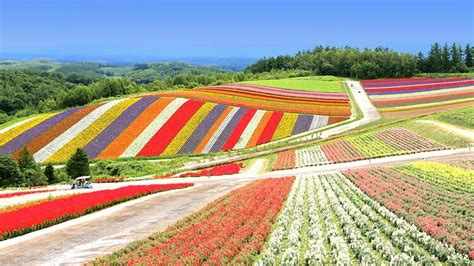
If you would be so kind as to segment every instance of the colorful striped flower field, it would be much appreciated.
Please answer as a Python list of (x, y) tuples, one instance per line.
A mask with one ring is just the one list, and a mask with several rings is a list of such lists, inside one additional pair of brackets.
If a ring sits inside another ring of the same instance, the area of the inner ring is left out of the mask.
[(380, 111), (384, 113), (410, 110), (415, 109), (421, 109), (446, 105), (474, 101), (474, 79), (462, 78), (406, 78), (402, 79), (393, 79), (363, 80), (361, 82), (373, 103)]
[(128, 98), (82, 107), (77, 107), (63, 112), (41, 115), (0, 133), (0, 154), (12, 154), (17, 158), (19, 151), (26, 146), (38, 162), (61, 162), (67, 160), (77, 148), (83, 148), (91, 159), (108, 159), (130, 157), (142, 157), (215, 152), (247, 148), (299, 134), (348, 119), (350, 115), (350, 105), (346, 95), (338, 93), (315, 93), (286, 90), (239, 84), (162, 93)]

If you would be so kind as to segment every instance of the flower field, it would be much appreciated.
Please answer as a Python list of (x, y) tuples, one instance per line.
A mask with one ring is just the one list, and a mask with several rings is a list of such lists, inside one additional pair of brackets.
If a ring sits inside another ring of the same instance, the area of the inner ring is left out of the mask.
[(102, 178), (97, 178), (93, 180), (93, 182), (98, 183), (113, 183), (124, 182), (125, 180), (125, 178), (123, 177), (100, 177)]
[(84, 149), (90, 159), (105, 159), (213, 152), (242, 149), (281, 139), (348, 119), (350, 115), (350, 106), (348, 97), (343, 93), (319, 93), (295, 91), (250, 85), (237, 84), (220, 87), (210, 87), (188, 90), (167, 92), (159, 94), (121, 99), (89, 106), (75, 108), (59, 113), (41, 115), (32, 119), (27, 123), (21, 123), (0, 134), (0, 154), (12, 154), (17, 158), (21, 149), (26, 146), (37, 162), (58, 162), (67, 160), (78, 147)]
[(215, 201), (196, 213), (180, 221), (175, 225), (142, 241), (134, 243), (124, 249), (106, 257), (100, 258), (92, 263), (99, 265), (108, 264), (133, 265), (137, 264), (156, 265), (195, 265), (206, 264), (210, 265), (250, 263), (253, 257), (258, 254), (267, 238), (273, 223), (293, 183), (294, 177), (287, 178), (258, 180), (244, 187), (235, 190), (223, 197)]
[(474, 101), (474, 79), (460, 78), (406, 78), (402, 79), (390, 79), (364, 80), (360, 82), (364, 87), (374, 105), (378, 108), (380, 112), (393, 112), (432, 107), (463, 102)]
[(456, 250), (474, 259), (474, 222), (472, 218), (474, 197), (474, 175), (473, 171), (441, 163), (431, 162), (416, 162), (388, 168), (374, 168), (346, 171), (342, 173), (368, 195), (387, 207), (391, 211), (406, 219), (410, 223), (415, 224), (429, 235), (456, 248)]
[(468, 258), (458, 253), (427, 234), (422, 232), (365, 194), (341, 174), (331, 174), (318, 176), (308, 176), (297, 178), (281, 212), (269, 240), (260, 255), (254, 258), (263, 265), (349, 265), (353, 264), (374, 265), (395, 264), (400, 265), (431, 264), (446, 262), (453, 264), (468, 263)]
[(279, 153), (273, 170), (287, 169), (297, 167), (302, 167), (322, 165), (332, 163), (348, 162), (352, 161), (413, 153), (427, 151), (447, 149), (447, 147), (422, 137), (404, 128), (397, 127), (360, 135), (330, 142), (317, 146), (313, 146), (292, 151), (287, 151)]
[(128, 186), (111, 190), (104, 190), (57, 198), (23, 207), (0, 213), (0, 240), (11, 238), (60, 223), (119, 203), (153, 193), (170, 190), (188, 187), (194, 184), (187, 184), (146, 185), (132, 186)]
[(0, 193), (0, 198), (9, 198), (19, 196), (27, 195), (31, 194), (40, 193), (51, 192), (55, 190), (51, 189), (36, 189), (36, 190), (18, 191), (16, 192)]
[(198, 171), (184, 173), (179, 175), (179, 177), (192, 177), (213, 176), (217, 176), (238, 174), (243, 166), (244, 166), (243, 163), (228, 163), (230, 164), (225, 164), (216, 166), (209, 169), (205, 169)]

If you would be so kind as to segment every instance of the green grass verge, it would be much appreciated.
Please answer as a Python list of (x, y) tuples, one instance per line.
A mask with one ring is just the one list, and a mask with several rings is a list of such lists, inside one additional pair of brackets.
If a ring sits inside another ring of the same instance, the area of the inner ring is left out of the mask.
[(437, 114), (432, 117), (434, 119), (443, 122), (455, 125), (472, 129), (474, 129), (474, 107), (467, 107), (467, 108), (456, 110), (449, 111)]
[(265, 80), (247, 81), (242, 83), (246, 84), (250, 84), (266, 86), (296, 90), (316, 92), (337, 92), (342, 93), (346, 91), (340, 82), (344, 79), (340, 78), (331, 76), (310, 76), (312, 77), (291, 78), (283, 79)]

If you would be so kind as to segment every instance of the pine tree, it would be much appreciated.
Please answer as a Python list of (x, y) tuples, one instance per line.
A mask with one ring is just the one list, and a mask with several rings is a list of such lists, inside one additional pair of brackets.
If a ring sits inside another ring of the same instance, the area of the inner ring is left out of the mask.
[(441, 72), (443, 67), (442, 66), (442, 54), (440, 46), (438, 43), (434, 43), (431, 47), (428, 57), (427, 64), (427, 72)]
[(26, 147), (25, 147), (20, 151), (18, 163), (20, 171), (24, 172), (29, 169), (32, 170), (36, 170), (39, 168), (38, 167), (32, 155), (31, 155)]
[(416, 57), (417, 67), (418, 72), (421, 73), (427, 72), (426, 71), (426, 61), (424, 56), (422, 52), (419, 52)]
[(452, 66), (452, 63), (450, 59), (450, 55), (449, 48), (447, 43), (446, 42), (443, 48), (442, 55), (442, 72), (449, 72)]
[(469, 44), (467, 44), (465, 50), (465, 61), (464, 61), (467, 67), (472, 67), (474, 65), (472, 53), (473, 53), (473, 51)]
[(90, 175), (89, 161), (87, 155), (82, 149), (78, 148), (76, 151), (68, 161), (66, 165), (66, 171), (71, 178), (76, 178), (82, 176), (86, 176)]
[(53, 183), (56, 181), (55, 173), (54, 171), (54, 167), (50, 164), (49, 164), (45, 167), (44, 172), (44, 174), (47, 178), (48, 179), (48, 183), (52, 184)]

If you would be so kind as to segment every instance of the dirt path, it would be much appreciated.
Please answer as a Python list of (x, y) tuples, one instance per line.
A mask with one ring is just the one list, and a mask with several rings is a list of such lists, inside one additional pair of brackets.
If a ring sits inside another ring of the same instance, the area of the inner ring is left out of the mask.
[(449, 131), (467, 139), (474, 141), (474, 130), (466, 129), (468, 128), (463, 128), (443, 122), (430, 120), (416, 120), (416, 122), (421, 123), (431, 124), (443, 129)]
[(23, 236), (0, 242), (0, 265), (42, 265), (80, 264), (98, 256), (109, 253), (113, 250), (123, 247), (131, 241), (145, 238), (155, 232), (162, 230), (185, 216), (198, 210), (210, 202), (233, 189), (243, 185), (250, 181), (249, 179), (215, 180), (209, 180), (201, 179), (194, 188), (160, 193), (128, 202), (45, 229), (34, 232)]

